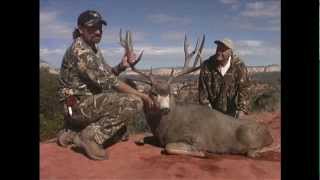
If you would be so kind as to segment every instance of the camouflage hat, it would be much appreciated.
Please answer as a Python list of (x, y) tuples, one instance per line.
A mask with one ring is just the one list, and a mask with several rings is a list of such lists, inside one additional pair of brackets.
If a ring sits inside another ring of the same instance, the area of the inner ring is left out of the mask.
[(98, 23), (100, 23), (106, 25), (107, 25), (106, 21), (102, 19), (101, 15), (96, 11), (90, 10), (88, 10), (83, 12), (79, 15), (78, 19), (78, 23), (77, 21), (78, 26), (82, 25), (86, 26), (90, 26), (89, 27), (94, 25)]
[(233, 43), (230, 39), (226, 38), (225, 37), (222, 41), (218, 40), (214, 41), (216, 44), (220, 43), (225, 45), (227, 47), (231, 49), (235, 48), (234, 47)]

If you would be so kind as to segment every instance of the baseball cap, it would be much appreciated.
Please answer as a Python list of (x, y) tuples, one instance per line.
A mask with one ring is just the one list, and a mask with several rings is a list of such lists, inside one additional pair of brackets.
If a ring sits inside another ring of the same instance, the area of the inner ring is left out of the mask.
[(213, 41), (217, 44), (220, 43), (225, 45), (227, 47), (231, 49), (235, 48), (234, 47), (233, 42), (228, 38), (224, 38), (223, 40), (219, 40)]
[(103, 21), (101, 14), (96, 11), (90, 10), (88, 10), (83, 12), (79, 15), (77, 23), (79, 27), (80, 25), (84, 26), (82, 25), (86, 26), (90, 26), (89, 27), (98, 24), (96, 23), (100, 23), (106, 25), (107, 25), (107, 23), (104, 19)]

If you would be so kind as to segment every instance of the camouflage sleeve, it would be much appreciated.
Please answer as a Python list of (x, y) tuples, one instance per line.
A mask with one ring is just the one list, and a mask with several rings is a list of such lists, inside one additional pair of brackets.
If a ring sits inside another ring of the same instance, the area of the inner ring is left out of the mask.
[(103, 60), (104, 67), (110, 72), (111, 72), (115, 75), (117, 76), (121, 74), (119, 73), (121, 73), (126, 70), (126, 67), (122, 66), (122, 63), (121, 62), (117, 65), (113, 67), (112, 67)]
[(118, 86), (119, 82), (119, 79), (108, 69), (101, 63), (99, 65), (99, 61), (96, 56), (89, 51), (90, 50), (82, 49), (77, 49), (77, 47), (74, 51), (77, 59), (77, 69), (78, 67), (80, 77), (87, 81), (87, 82), (91, 84), (99, 87), (103, 90), (110, 89), (113, 87)]
[(122, 63), (119, 63), (118, 65), (112, 68), (112, 72), (116, 75), (118, 76), (120, 73), (126, 70), (126, 67), (122, 66)]
[(240, 65), (239, 63), (238, 74), (238, 84), (237, 101), (236, 106), (237, 110), (242, 111), (246, 113), (248, 113), (249, 97), (249, 78), (246, 66), (242, 63)]
[(208, 93), (205, 87), (206, 87), (205, 80), (205, 67), (203, 67), (205, 66), (201, 67), (199, 78), (198, 88), (199, 94), (199, 103), (203, 105), (208, 105), (209, 103), (208, 97)]

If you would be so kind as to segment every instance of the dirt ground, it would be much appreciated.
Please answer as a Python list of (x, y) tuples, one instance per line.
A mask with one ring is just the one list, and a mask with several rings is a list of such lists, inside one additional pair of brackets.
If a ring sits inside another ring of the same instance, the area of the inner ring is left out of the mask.
[(238, 155), (214, 155), (208, 159), (203, 159), (185, 156), (167, 155), (161, 154), (161, 148), (150, 144), (146, 144), (142, 146), (135, 145), (134, 141), (143, 137), (143, 134), (131, 136), (129, 141), (117, 143), (106, 150), (109, 156), (109, 160), (101, 161), (94, 161), (89, 159), (81, 153), (76, 152), (69, 148), (64, 148), (60, 147), (54, 143), (40, 143), (40, 180), (69, 180), (73, 179), (84, 180), (100, 180), (104, 179), (125, 180), (142, 180), (140, 179), (153, 180), (170, 179), (174, 180), (179, 179), (212, 179), (217, 180), (244, 179), (248, 180), (255, 179), (262, 179), (267, 180), (280, 179), (280, 161), (281, 157), (280, 152), (280, 128), (281, 114), (278, 112), (274, 113), (263, 113), (250, 115), (269, 125), (275, 142), (271, 145), (275, 150), (264, 152), (261, 157), (257, 159), (253, 159)]

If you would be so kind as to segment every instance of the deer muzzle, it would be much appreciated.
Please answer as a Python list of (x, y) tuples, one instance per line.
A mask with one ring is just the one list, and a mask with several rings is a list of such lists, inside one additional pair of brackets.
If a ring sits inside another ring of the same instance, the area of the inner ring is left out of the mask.
[(164, 96), (158, 96), (157, 100), (159, 104), (160, 111), (164, 113), (169, 113), (170, 111), (170, 96), (168, 95)]

